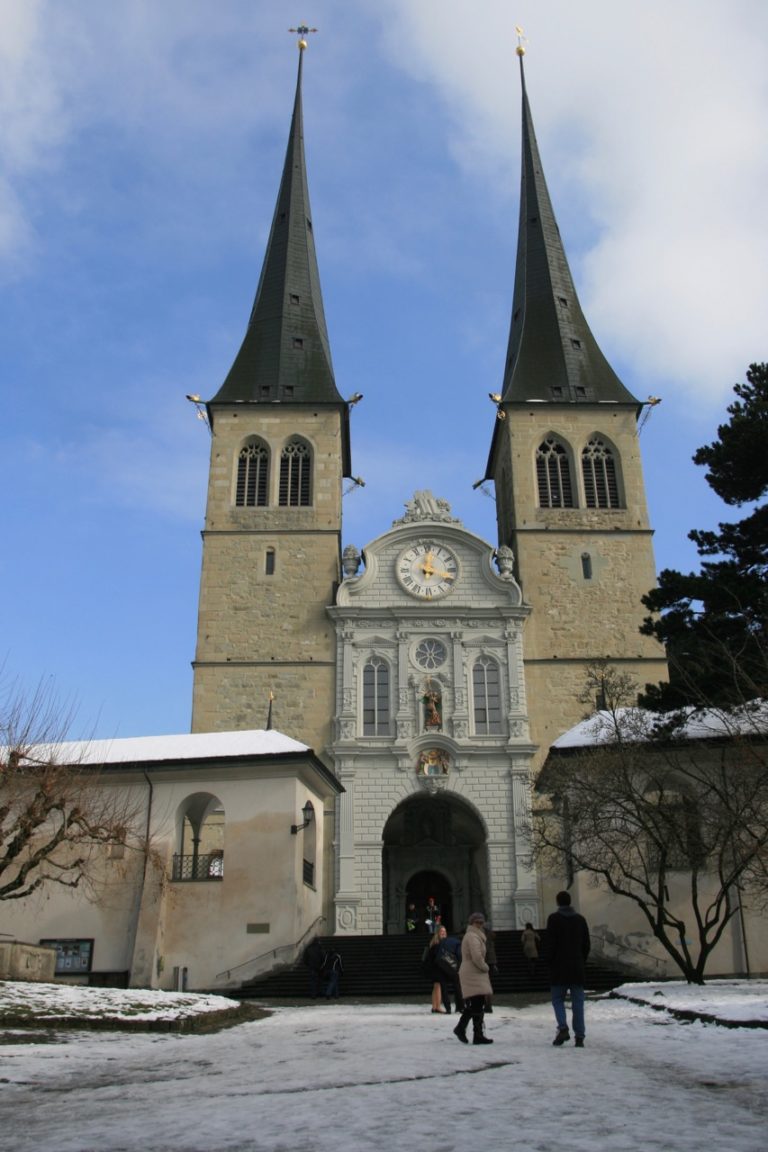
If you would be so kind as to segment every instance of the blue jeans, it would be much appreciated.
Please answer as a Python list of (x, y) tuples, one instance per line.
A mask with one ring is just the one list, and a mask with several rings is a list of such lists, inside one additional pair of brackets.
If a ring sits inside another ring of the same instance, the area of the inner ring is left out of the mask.
[(569, 989), (571, 998), (573, 1034), (577, 1037), (585, 1037), (584, 1007), (585, 997), (584, 987), (580, 985), (551, 985), (551, 998), (558, 1028), (563, 1029), (567, 1028), (567, 1021), (565, 1000)]

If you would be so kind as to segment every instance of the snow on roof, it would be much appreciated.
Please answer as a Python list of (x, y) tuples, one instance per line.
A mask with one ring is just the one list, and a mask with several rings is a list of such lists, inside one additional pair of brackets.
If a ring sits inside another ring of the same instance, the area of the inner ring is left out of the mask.
[[(663, 736), (670, 719), (670, 714), (660, 714), (637, 708), (620, 708), (614, 712), (602, 710), (582, 721), (559, 737), (550, 747), (559, 750), (608, 744), (615, 741), (617, 733), (621, 733), (622, 739), (634, 742), (643, 742)], [(750, 736), (768, 734), (768, 701), (755, 701), (740, 708), (729, 711), (716, 709), (698, 710), (691, 708), (680, 711), (681, 722), (669, 735), (670, 739), (685, 741), (711, 739), (727, 736)]]
[[(240, 757), (265, 757), (310, 751), (307, 746), (275, 730), (241, 730), (239, 731), (167, 735), (61, 743), (55, 747), (55, 761), (59, 763), (103, 764), (146, 763)], [(41, 758), (44, 750), (40, 749), (31, 754), (36, 758)]]

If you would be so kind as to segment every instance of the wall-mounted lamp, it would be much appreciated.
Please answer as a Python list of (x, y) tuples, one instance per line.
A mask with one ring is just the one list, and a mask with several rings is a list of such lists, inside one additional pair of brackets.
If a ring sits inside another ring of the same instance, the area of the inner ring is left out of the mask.
[(304, 818), (302, 823), (291, 825), (291, 833), (296, 834), (307, 827), (312, 822), (314, 815), (314, 810), (311, 802), (307, 801), (302, 810), (302, 814)]

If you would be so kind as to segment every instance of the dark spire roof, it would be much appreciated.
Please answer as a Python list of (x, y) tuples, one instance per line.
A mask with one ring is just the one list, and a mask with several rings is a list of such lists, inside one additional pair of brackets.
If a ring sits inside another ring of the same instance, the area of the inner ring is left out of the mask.
[(293, 115), (280, 188), (259, 284), (243, 343), (223, 385), (209, 403), (238, 403), (344, 404), (335, 383), (316, 258), (304, 154), (302, 104), (302, 71), (304, 51), (301, 47)]
[(612, 402), (640, 405), (613, 371), (599, 347), (582, 312), (564, 250), (542, 169), (525, 82), (522, 54), (520, 54), (522, 94), (522, 167), (518, 243), (512, 319), (502, 394), (503, 402), (543, 401), (585, 403)]

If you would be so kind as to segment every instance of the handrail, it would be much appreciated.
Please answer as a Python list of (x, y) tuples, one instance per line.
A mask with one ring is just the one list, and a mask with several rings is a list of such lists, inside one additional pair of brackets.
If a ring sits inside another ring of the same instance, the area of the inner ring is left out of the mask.
[(234, 975), (242, 969), (253, 965), (271, 956), (277, 960), (279, 954), (293, 951), (294, 958), (300, 954), (304, 947), (308, 937), (313, 934), (318, 925), (325, 922), (325, 916), (319, 915), (301, 936), (298, 941), (280, 945), (224, 971), (217, 973), (214, 979), (232, 979)]

